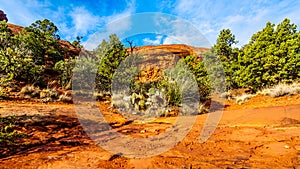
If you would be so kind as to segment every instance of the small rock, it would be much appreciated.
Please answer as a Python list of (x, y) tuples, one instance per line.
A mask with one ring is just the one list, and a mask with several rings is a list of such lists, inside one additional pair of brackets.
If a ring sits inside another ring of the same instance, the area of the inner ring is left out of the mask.
[(295, 146), (295, 149), (299, 151), (300, 151), (300, 146)]
[(289, 149), (290, 147), (291, 146), (285, 145), (284, 148)]

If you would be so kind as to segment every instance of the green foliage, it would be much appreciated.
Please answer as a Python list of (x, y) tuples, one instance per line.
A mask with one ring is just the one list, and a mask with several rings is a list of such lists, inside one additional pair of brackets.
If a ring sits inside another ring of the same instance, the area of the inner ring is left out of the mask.
[(34, 23), (28, 27), (25, 27), (23, 31), (22, 36), (20, 36), (32, 52), (34, 57), (34, 62), (39, 65), (43, 65), (48, 64), (48, 60), (55, 63), (63, 59), (63, 51), (60, 46), (59, 41), (58, 42), (59, 37), (57, 33), (58, 29), (57, 28), (53, 23), (46, 19), (42, 21), (38, 20)]
[(15, 130), (14, 129), (14, 124), (16, 120), (16, 117), (14, 116), (10, 116), (6, 117), (0, 117), (0, 144), (4, 144), (5, 145), (10, 144), (14, 144), (16, 140), (17, 139), (21, 138), (26, 137), (26, 135)]
[(73, 76), (72, 80), (73, 80), (72, 84), (73, 86), (73, 90), (75, 90), (84, 91), (82, 90), (88, 91), (94, 88), (95, 78), (95, 77), (97, 73), (98, 64), (98, 60), (97, 60), (91, 56), (82, 56), (76, 59), (76, 63), (73, 70)]
[(38, 20), (30, 25), (29, 27), (25, 28), (29, 32), (35, 32), (33, 33), (48, 35), (56, 39), (60, 39), (60, 38), (58, 34), (57, 35), (58, 29), (55, 25), (54, 23), (47, 19), (42, 20), (44, 21)]
[(58, 79), (61, 86), (64, 88), (71, 83), (71, 79), (73, 74), (73, 70), (75, 66), (75, 59), (69, 58), (71, 59), (62, 60), (56, 63), (53, 69), (56, 71), (58, 71), (59, 75)]
[(276, 26), (268, 22), (263, 30), (260, 31), (253, 35), (249, 44), (245, 45), (244, 49), (239, 55), (239, 63), (240, 67), (238, 73), (237, 81), (241, 87), (248, 87), (254, 90), (258, 90), (264, 86), (271, 86), (280, 82), (291, 82), (300, 78), (300, 55), (299, 51), (300, 45), (299, 32), (296, 31), (296, 25), (290, 23), (290, 19), (286, 19)]
[(11, 43), (11, 39), (13, 35), (11, 32), (11, 31), (8, 27), (7, 23), (4, 21), (0, 21), (0, 50), (2, 50), (9, 46)]
[(81, 39), (84, 37), (80, 36), (78, 36), (77, 35), (76, 40), (73, 41), (72, 44), (73, 45), (76, 47), (80, 48), (84, 48), (83, 47), (81, 44)]
[(104, 40), (103, 41), (94, 51), (94, 52), (97, 56), (99, 60), (99, 64), (98, 71), (96, 77), (96, 89), (100, 92), (110, 92), (111, 85), (111, 81), (116, 70), (120, 64), (127, 56), (127, 52), (125, 47), (124, 46), (115, 34), (111, 34), (109, 38), (109, 43)]
[[(147, 109), (156, 98), (165, 99), (165, 104), (168, 106), (180, 106), (184, 103), (198, 102), (199, 96), (201, 100), (206, 100), (210, 93), (210, 88), (208, 79), (204, 67), (203, 63), (199, 60), (192, 56), (189, 56), (185, 59), (181, 59), (174, 67), (166, 69), (158, 75), (161, 77), (154, 81), (149, 82), (149, 81), (144, 82), (133, 79), (130, 84), (130, 90), (129, 94), (134, 100), (131, 104), (139, 104), (139, 110)], [(143, 76), (141, 72), (137, 74), (138, 77)], [(201, 87), (200, 91), (198, 87)]]
[(0, 51), (0, 62), (1, 72), (4, 76), (5, 77), (1, 79), (2, 83), (8, 82), (12, 80), (16, 80), (23, 81), (29, 83), (36, 83), (40, 81), (41, 75), (43, 71), (43, 69), (42, 65), (36, 65), (34, 61), (34, 58), (31, 51), (27, 48), (25, 46), (23, 42), (18, 39), (18, 36), (16, 36), (11, 38), (12, 43), (7, 47), (1, 50)]
[(198, 85), (200, 94), (200, 98), (201, 100), (205, 100), (208, 98), (212, 91), (211, 88), (212, 88), (208, 74), (206, 68), (205, 64), (198, 58), (194, 56), (188, 56), (184, 58), (185, 63), (191, 71), (195, 77), (195, 79)]
[(223, 62), (221, 62), (220, 55), (217, 54), (214, 47), (213, 47), (208, 50), (210, 51), (205, 52), (203, 56), (203, 64), (204, 64), (207, 71), (208, 77), (210, 84), (212, 92), (213, 93), (224, 93), (230, 84), (228, 82), (226, 85), (226, 78), (227, 80), (233, 77), (230, 76), (232, 75), (228, 75), (226, 76), (224, 69)]
[(164, 93), (166, 97), (167, 104), (171, 106), (180, 106), (182, 102), (182, 92), (178, 84), (174, 79), (167, 75), (164, 75), (164, 78), (159, 85), (160, 85), (159, 88), (163, 89)]
[(45, 85), (43, 73), (46, 68), (51, 68), (54, 64), (62, 59), (63, 52), (58, 41), (57, 28), (53, 23), (46, 19), (42, 21), (37, 21), (30, 26), (29, 27), (25, 27), (21, 33), (13, 35), (5, 22), (0, 22), (0, 68), (0, 74), (3, 75), (1, 79), (2, 84), (15, 80), (16, 81), (22, 81), (30, 84)]
[(235, 35), (233, 35), (229, 29), (224, 29), (222, 30), (221, 30), (216, 43), (213, 48), (214, 48), (214, 52), (218, 55), (218, 59), (220, 59), (226, 76), (226, 85), (228, 89), (232, 89), (237, 87), (237, 85), (234, 79), (235, 79), (236, 75), (236, 71), (238, 70), (238, 55), (239, 51), (238, 48), (234, 48), (233, 45), (237, 44), (239, 42), (235, 39)]

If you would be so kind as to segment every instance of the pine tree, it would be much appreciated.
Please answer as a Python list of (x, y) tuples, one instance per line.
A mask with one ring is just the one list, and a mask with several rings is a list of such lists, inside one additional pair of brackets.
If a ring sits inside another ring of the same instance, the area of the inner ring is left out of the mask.
[(294, 80), (299, 79), (299, 46), (299, 32), (297, 32), (295, 24), (291, 24), (289, 19), (285, 19), (275, 27), (275, 25), (269, 22), (266, 25), (262, 30), (253, 35), (250, 42), (244, 48), (242, 52), (240, 52), (239, 57), (240, 70), (238, 71), (238, 75), (237, 81), (241, 87), (248, 87), (254, 90), (267, 86), (271, 86), (280, 82), (290, 82)]
[(99, 63), (98, 72), (96, 76), (96, 89), (100, 92), (109, 92), (110, 94), (111, 85), (111, 81), (116, 70), (120, 64), (127, 56), (127, 52), (125, 47), (124, 46), (115, 34), (111, 34), (109, 38), (109, 43), (104, 40), (102, 42), (94, 51), (94, 52), (97, 56), (99, 60)]
[(237, 62), (238, 58), (238, 52), (239, 52), (238, 48), (234, 47), (232, 47), (238, 43), (239, 42), (235, 39), (235, 35), (233, 35), (229, 29), (225, 29), (221, 30), (216, 43), (213, 48), (215, 48), (213, 50), (218, 56), (222, 63), (226, 77), (226, 85), (228, 89), (236, 88), (237, 87), (237, 83), (235, 81), (236, 72), (238, 68)]

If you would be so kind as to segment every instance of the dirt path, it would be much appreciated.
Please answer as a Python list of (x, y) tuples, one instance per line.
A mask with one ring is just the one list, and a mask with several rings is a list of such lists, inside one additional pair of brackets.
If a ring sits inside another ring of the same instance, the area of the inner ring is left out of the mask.
[[(11, 150), (7, 149), (0, 145), (0, 168), (51, 168), (55, 169), (64, 168), (64, 169), (71, 168), (140, 168), (300, 168), (300, 104), (286, 105), (258, 108), (249, 107), (245, 109), (234, 110), (227, 107), (216, 130), (206, 143), (199, 143), (198, 138), (206, 119), (207, 115), (202, 115), (198, 116), (193, 128), (185, 138), (172, 149), (162, 154), (150, 158), (140, 159), (132, 159), (121, 156), (118, 154), (111, 154), (98, 146), (88, 138), (78, 121), (72, 104), (51, 104), (12, 102), (0, 102), (0, 112), (1, 116), (16, 115), (22, 123), (18, 123), (18, 130), (29, 133), (29, 137), (25, 139), (25, 145), (16, 147)], [(138, 126), (135, 124), (128, 124), (120, 126), (116, 129), (124, 134), (145, 137), (158, 134), (168, 127), (170, 127), (166, 124), (159, 123), (155, 124), (145, 124)], [(113, 117), (119, 123), (123, 123), (122, 118), (117, 117), (113, 112), (106, 112)], [(107, 108), (108, 105), (102, 104), (100, 108)]]

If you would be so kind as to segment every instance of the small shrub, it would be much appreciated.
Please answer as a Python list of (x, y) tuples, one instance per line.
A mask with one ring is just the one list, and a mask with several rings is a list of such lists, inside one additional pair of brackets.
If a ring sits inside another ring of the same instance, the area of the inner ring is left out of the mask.
[(34, 85), (27, 85), (23, 87), (22, 87), (19, 93), (23, 96), (25, 97), (23, 98), (38, 98), (40, 94), (40, 90), (41, 91), (39, 87), (35, 87)]
[(40, 93), (40, 99), (43, 99), (41, 100), (47, 102), (54, 101), (56, 99), (58, 99), (59, 95), (57, 91), (55, 90), (57, 89), (43, 89)]
[(22, 138), (27, 136), (26, 135), (26, 134), (18, 132), (19, 131), (14, 130), (14, 125), (16, 121), (16, 117), (12, 116), (7, 116), (9, 117), (0, 117), (0, 144), (5, 144), (3, 145), (11, 144), (15, 144), (16, 139)]
[(53, 69), (59, 72), (60, 75), (59, 75), (58, 79), (60, 84), (63, 89), (71, 89), (71, 79), (73, 74), (73, 70), (75, 65), (75, 59), (69, 58), (71, 59), (62, 60), (56, 63)]

